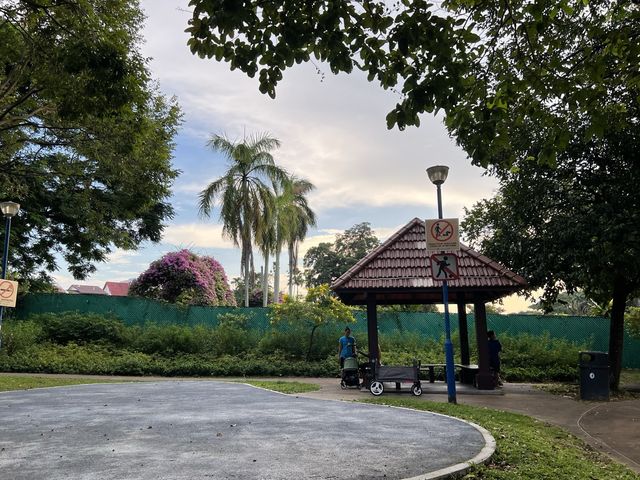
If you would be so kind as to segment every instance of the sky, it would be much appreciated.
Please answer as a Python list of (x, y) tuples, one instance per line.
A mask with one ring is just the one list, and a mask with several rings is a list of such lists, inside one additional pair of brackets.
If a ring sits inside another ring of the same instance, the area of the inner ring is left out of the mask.
[[(241, 140), (244, 135), (267, 132), (281, 141), (281, 147), (273, 153), (277, 163), (289, 171), (312, 182), (317, 188), (308, 197), (319, 221), (301, 247), (301, 259), (307, 249), (322, 242), (333, 242), (336, 234), (361, 222), (368, 222), (382, 241), (414, 217), (437, 218), (436, 191), (426, 175), (426, 168), (435, 165), (449, 165), (449, 176), (442, 188), (444, 217), (463, 217), (463, 209), (484, 198), (490, 198), (497, 187), (497, 180), (484, 175), (484, 169), (472, 166), (466, 155), (448, 135), (440, 118), (423, 114), (420, 128), (408, 127), (405, 131), (387, 130), (385, 116), (399, 100), (399, 95), (368, 82), (362, 72), (334, 75), (322, 64), (302, 64), (285, 71), (275, 99), (259, 93), (257, 80), (212, 59), (202, 59), (191, 54), (187, 46), (188, 35), (184, 32), (190, 17), (187, 0), (142, 0), (141, 5), (147, 17), (143, 31), (144, 42), (141, 48), (143, 55), (150, 58), (149, 67), (163, 94), (176, 97), (184, 116), (181, 128), (176, 138), (173, 165), (182, 172), (174, 184), (172, 199), (176, 215), (167, 224), (162, 241), (158, 244), (144, 243), (138, 251), (115, 251), (96, 273), (83, 282), (76, 281), (62, 268), (54, 277), (63, 288), (77, 282), (101, 286), (106, 282), (136, 278), (152, 262), (168, 252), (184, 248), (215, 257), (224, 267), (230, 279), (240, 274), (240, 251), (223, 237), (216, 209), (208, 220), (198, 217), (198, 193), (225, 172), (226, 159), (206, 146), (213, 134), (222, 134), (233, 140)], [(524, 310), (530, 302), (522, 299), (509, 299), (504, 306), (507, 312)], [(283, 254), (280, 270), (286, 270), (287, 258)], [(260, 269), (261, 258), (256, 256), (256, 269)]]

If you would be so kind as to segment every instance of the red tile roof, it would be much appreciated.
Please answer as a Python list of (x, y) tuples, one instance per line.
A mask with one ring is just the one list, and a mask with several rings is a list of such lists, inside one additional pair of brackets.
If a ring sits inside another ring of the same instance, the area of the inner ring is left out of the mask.
[(129, 286), (130, 286), (129, 282), (113, 282), (109, 281), (104, 284), (103, 290), (109, 295), (114, 296), (128, 296)]
[[(331, 287), (339, 296), (353, 298), (349, 293), (368, 290), (380, 293), (386, 290), (393, 290), (397, 293), (396, 297), (404, 299), (403, 303), (409, 303), (410, 293), (419, 291), (423, 294), (416, 296), (416, 303), (438, 298), (442, 287), (442, 282), (433, 280), (429, 258), (431, 254), (426, 251), (425, 221), (415, 218), (362, 259), (354, 266), (333, 282)], [(454, 252), (458, 257), (458, 265), (459, 279), (448, 281), (449, 288), (455, 297), (465, 292), (481, 292), (485, 298), (498, 298), (523, 289), (528, 285), (525, 279), (498, 263), (462, 244), (460, 251)], [(362, 303), (362, 295), (359, 300), (347, 303)], [(467, 297), (471, 300), (472, 294)]]

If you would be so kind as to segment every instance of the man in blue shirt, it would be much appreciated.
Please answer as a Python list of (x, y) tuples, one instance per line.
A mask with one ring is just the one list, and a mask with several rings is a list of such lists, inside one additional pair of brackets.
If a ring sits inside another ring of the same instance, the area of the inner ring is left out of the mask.
[(339, 342), (338, 352), (340, 364), (340, 368), (343, 368), (344, 364), (344, 359), (347, 358), (356, 356), (356, 345), (355, 338), (351, 336), (351, 331), (349, 327), (346, 327), (344, 336), (340, 337)]

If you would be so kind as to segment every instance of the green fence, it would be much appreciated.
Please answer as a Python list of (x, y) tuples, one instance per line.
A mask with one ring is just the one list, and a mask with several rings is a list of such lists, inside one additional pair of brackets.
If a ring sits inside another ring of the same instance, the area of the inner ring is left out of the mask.
[[(230, 312), (246, 314), (249, 319), (249, 328), (264, 332), (269, 328), (268, 309), (260, 308), (194, 307), (181, 307), (135, 297), (118, 297), (93, 295), (51, 294), (29, 294), (19, 299), (17, 307), (14, 312), (17, 318), (25, 318), (33, 314), (52, 312), (75, 311), (114, 315), (130, 325), (152, 322), (160, 324), (199, 325), (217, 326), (219, 315)], [(494, 330), (499, 334), (517, 335), (526, 333), (537, 336), (547, 333), (554, 338), (563, 338), (575, 343), (588, 345), (591, 350), (608, 351), (609, 319), (597, 317), (583, 317), (528, 315), (488, 315), (488, 328)], [(384, 312), (379, 314), (379, 330), (382, 335), (395, 332), (412, 332), (427, 338), (441, 338), (444, 328), (443, 314), (438, 313)], [(625, 332), (623, 364), (626, 368), (640, 368), (640, 340), (633, 339)], [(366, 311), (355, 311), (356, 323), (351, 327), (355, 335), (366, 332)], [(475, 338), (472, 314), (467, 316), (470, 339)], [(457, 331), (458, 319), (454, 313), (451, 318), (453, 332)]]
[(249, 318), (249, 328), (265, 331), (269, 327), (268, 310), (263, 308), (205, 307), (194, 306), (184, 307), (137, 297), (121, 297), (102, 295), (50, 294), (28, 294), (18, 300), (15, 312), (16, 318), (23, 319), (33, 314), (70, 311), (89, 312), (116, 316), (129, 325), (141, 325), (151, 322), (159, 324), (173, 324), (193, 326), (198, 325), (216, 326), (218, 322), (217, 317), (222, 314), (231, 312), (246, 314)]

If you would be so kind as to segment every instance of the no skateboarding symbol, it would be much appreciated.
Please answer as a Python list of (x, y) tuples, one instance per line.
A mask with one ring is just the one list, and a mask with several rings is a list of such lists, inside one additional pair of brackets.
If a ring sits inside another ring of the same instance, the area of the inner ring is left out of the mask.
[(425, 221), (426, 232), (427, 250), (431, 252), (434, 251), (440, 252), (445, 251), (455, 251), (460, 249), (458, 226), (458, 218), (452, 218), (450, 219), (434, 219)]
[(15, 307), (18, 287), (18, 283), (13, 281), (7, 280), (0, 280), (0, 306), (7, 307)]
[(459, 279), (458, 266), (458, 257), (453, 254), (435, 254), (430, 257), (432, 279), (441, 281)]

